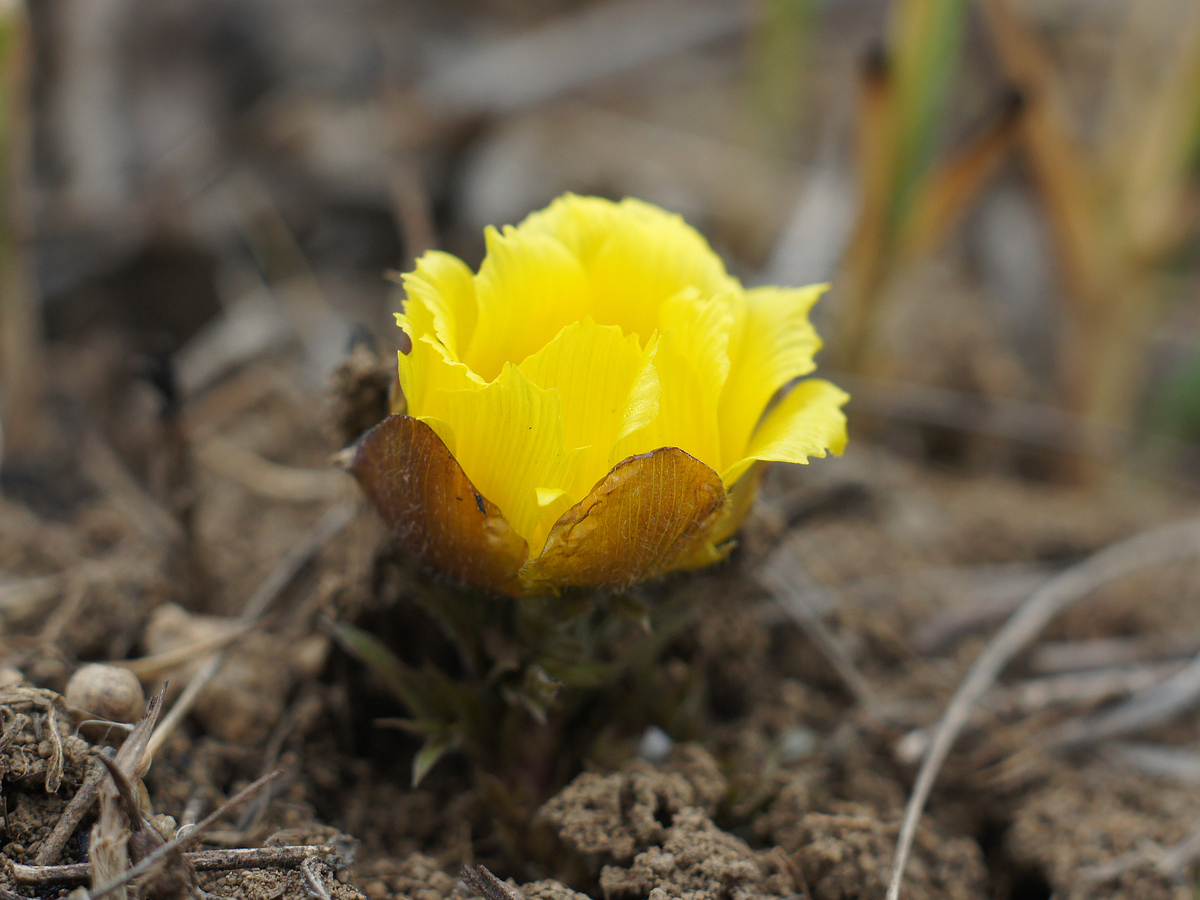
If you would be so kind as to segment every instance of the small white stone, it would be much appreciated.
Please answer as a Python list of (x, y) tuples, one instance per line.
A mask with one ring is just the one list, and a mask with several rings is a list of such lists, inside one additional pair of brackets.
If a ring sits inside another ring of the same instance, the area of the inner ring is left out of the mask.
[(668, 734), (657, 726), (651, 725), (646, 728), (639, 742), (638, 756), (642, 759), (655, 764), (665, 761), (673, 746), (674, 742)]

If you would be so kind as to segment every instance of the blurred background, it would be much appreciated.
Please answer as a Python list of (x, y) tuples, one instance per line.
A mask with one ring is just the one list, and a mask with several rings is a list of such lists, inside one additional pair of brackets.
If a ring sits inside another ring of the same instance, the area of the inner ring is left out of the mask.
[(0, 254), (0, 377), (7, 487), (13, 491), (54, 441), (46, 413), (73, 403), (103, 420), (119, 379), (148, 379), (170, 405), (274, 348), (302, 349), (307, 389), (322, 390), (353, 340), (372, 340), (384, 360), (401, 339), (390, 318), (403, 298), (386, 276), (435, 245), (479, 264), (483, 225), (515, 222), (564, 191), (641, 197), (684, 214), (746, 283), (834, 284), (818, 311), (824, 373), (851, 390), (855, 432), (936, 463), (1055, 479), (1092, 479), (1112, 465), (1176, 479), (1200, 477), (1200, 295), (1197, 291), (1197, 177), (1200, 160), (1200, 5), (1189, 0), (132, 0), (9, 0), (3, 14), (0, 143), (9, 168)]

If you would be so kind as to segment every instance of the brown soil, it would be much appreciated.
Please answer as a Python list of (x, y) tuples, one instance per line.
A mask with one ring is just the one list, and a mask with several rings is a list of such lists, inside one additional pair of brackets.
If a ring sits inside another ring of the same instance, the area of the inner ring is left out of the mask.
[[(536, 900), (590, 897), (618, 900), (880, 897), (915, 765), (905, 735), (930, 724), (998, 621), (995, 614), (958, 631), (945, 624), (1009, 591), (1023, 597), (1048, 572), (1151, 525), (1183, 515), (1187, 502), (1148, 485), (1117, 484), (1101, 490), (934, 470), (860, 443), (844, 459), (771, 475), (734, 559), (716, 569), (646, 587), (644, 599), (685, 596), (703, 607), (699, 621), (669, 646), (648, 680), (662, 707), (607, 723), (588, 753), (559, 767), (571, 778), (520, 830), (528, 856), (512, 856), (511, 822), (499, 822), (467, 758), (451, 754), (414, 790), (407, 781), (416, 741), (374, 721), (403, 713), (403, 706), (330, 641), (327, 620), (351, 621), (374, 630), (407, 660), (442, 664), (445, 642), (414, 600), (429, 583), (364, 508), (273, 601), (256, 630), (236, 641), (192, 712), (159, 751), (144, 781), (149, 808), (171, 828), (205, 814), (265, 770), (284, 771), (269, 792), (226, 814), (201, 843), (208, 848), (337, 843), (345, 853), (314, 864), (315, 875), (335, 900), (466, 896), (456, 876), (463, 862), (483, 862)], [(5, 570), (0, 715), (3, 860), (30, 865), (81, 785), (98, 748), (121, 737), (61, 700), (69, 677), (86, 661), (153, 657), (138, 670), (147, 689), (167, 681), (170, 706), (261, 582), (338, 498), (355, 496), (352, 483), (317, 500), (347, 398), (362, 394), (352, 379), (342, 379), (342, 405), (319, 419), (293, 394), (298, 362), (286, 355), (224, 382), (184, 409), (187, 439), (182, 451), (152, 415), (140, 424), (146, 453), (182, 453), (174, 483), (157, 481), (101, 436), (82, 444), (74, 461), (91, 485), (65, 506), (38, 507), (36, 491), (0, 500), (0, 570)], [(1138, 770), (1102, 744), (1067, 757), (1030, 750), (1031, 735), (1118, 696), (1069, 695), (1029, 706), (1021, 686), (1049, 676), (1049, 652), (1119, 645), (1144, 662), (1182, 658), (1200, 639), (1193, 566), (1179, 564), (1113, 584), (1056, 620), (975, 714), (942, 774), (918, 836), (903, 895), (910, 898), (1190, 897), (1187, 881), (1158, 871), (1156, 850), (1186, 839), (1200, 818), (1200, 802), (1184, 783)], [(807, 634), (770, 601), (759, 576), (782, 564), (806, 578), (811, 599), (882, 706), (864, 710)], [(313, 890), (297, 870), (253, 868), (201, 874), (201, 888), (221, 897), (274, 900), (310, 897)], [(292, 496), (208, 455), (216, 436), (292, 471)], [(1133, 738), (1183, 752), (1196, 746), (1197, 727), (1181, 717)], [(94, 811), (84, 817), (53, 863), (83, 862)], [(638, 757), (639, 738), (650, 721), (679, 739), (665, 753)], [(7, 875), (3, 886), (27, 896), (43, 895)]]

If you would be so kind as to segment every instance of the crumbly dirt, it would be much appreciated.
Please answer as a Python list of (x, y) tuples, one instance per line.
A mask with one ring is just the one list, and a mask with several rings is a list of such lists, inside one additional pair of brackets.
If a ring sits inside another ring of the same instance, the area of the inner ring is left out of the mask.
[(669, 818), (661, 841), (639, 853), (628, 867), (610, 865), (602, 867), (599, 882), (605, 900), (631, 900), (637, 898), (696, 900), (703, 898), (719, 898), (731, 900), (751, 900), (755, 898), (790, 897), (796, 893), (797, 886), (787, 869), (786, 861), (773, 852), (755, 853), (739, 838), (720, 829), (698, 808), (686, 807)]
[[(1054, 778), (1025, 798), (1015, 817), (1006, 844), (1016, 863), (1043, 872), (1057, 896), (1078, 900), (1101, 898), (1175, 900), (1193, 896), (1193, 888), (1174, 876), (1157, 870), (1155, 848), (1167, 848), (1186, 839), (1200, 820), (1200, 801), (1194, 790), (1178, 789), (1159, 780), (1096, 760), (1081, 766), (1057, 769)], [(1121, 871), (1102, 876), (1088, 871), (1122, 859)]]
[[(882, 896), (886, 888), (898, 826), (895, 822), (884, 824), (870, 808), (852, 808), (837, 814), (810, 812), (802, 817), (784, 848), (793, 855), (814, 900), (846, 900), (850, 898)], [(908, 867), (906, 897), (970, 900), (987, 896), (985, 889), (987, 875), (981, 850), (975, 841), (921, 831), (918, 835), (915, 854)]]
[[(295, 870), (258, 869), (247, 871), (224, 873), (201, 879), (201, 889), (217, 895), (242, 897), (248, 900), (300, 900), (313, 897), (313, 891), (305, 884), (305, 876)], [(362, 900), (364, 894), (349, 882), (349, 872), (339, 872), (323, 862), (318, 862), (311, 868), (315, 877), (333, 900)]]
[(665, 842), (675, 817), (688, 808), (710, 817), (726, 790), (726, 782), (712, 757), (700, 747), (686, 745), (676, 748), (666, 767), (659, 768), (638, 759), (619, 772), (609, 774), (583, 773), (543, 806), (540, 813), (572, 851), (606, 862), (629, 864), (638, 853)]
[(20, 684), (0, 686), (0, 782), (2, 786), (4, 843), (3, 856), (16, 862), (31, 862), (90, 768), (93, 748), (76, 734), (63, 700), (55, 692)]

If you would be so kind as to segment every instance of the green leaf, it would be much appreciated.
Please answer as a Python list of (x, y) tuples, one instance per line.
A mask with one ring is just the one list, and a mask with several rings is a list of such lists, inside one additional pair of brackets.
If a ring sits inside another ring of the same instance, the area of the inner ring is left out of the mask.
[(374, 674), (383, 681), (387, 688), (418, 718), (434, 718), (433, 712), (426, 701), (423, 680), (418, 672), (398, 658), (386, 645), (372, 634), (346, 623), (334, 623), (334, 636), (344, 649), (362, 663)]
[(417, 787), (426, 775), (432, 768), (452, 746), (452, 742), (444, 739), (440, 740), (429, 739), (413, 760), (412, 775), (412, 787)]
[(625, 621), (633, 624), (646, 634), (652, 632), (651, 613), (651, 608), (644, 598), (628, 592), (613, 595), (609, 601), (609, 609), (611, 613)]

